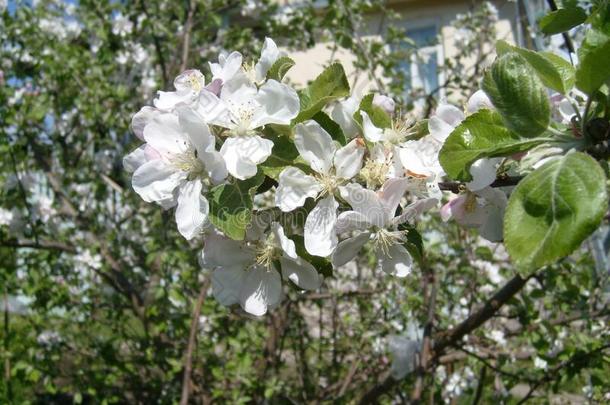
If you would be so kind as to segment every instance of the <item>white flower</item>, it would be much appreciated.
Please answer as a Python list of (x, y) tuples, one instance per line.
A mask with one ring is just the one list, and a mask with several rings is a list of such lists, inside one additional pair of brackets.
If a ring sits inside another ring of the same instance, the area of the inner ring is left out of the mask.
[(331, 117), (341, 128), (344, 134), (348, 138), (354, 138), (359, 134), (360, 128), (353, 116), (359, 107), (359, 101), (353, 97), (349, 97), (344, 100), (337, 102), (331, 112)]
[(548, 362), (541, 358), (537, 356), (534, 359), (534, 366), (537, 368), (546, 370), (548, 367)]
[(263, 162), (270, 156), (273, 145), (272, 141), (265, 139), (258, 135), (260, 128), (268, 124), (288, 125), (298, 114), (300, 107), (299, 99), (295, 91), (291, 88), (274, 80), (269, 80), (259, 88), (247, 80), (237, 79), (224, 84), (219, 98), (211, 94), (206, 103), (200, 102), (200, 109), (217, 112), (209, 115), (207, 119), (209, 123), (228, 129), (226, 133), (229, 137), (225, 141), (220, 150), (230, 174), (236, 178), (241, 180), (249, 178), (255, 175), (257, 171), (257, 165)]
[(219, 94), (223, 84), (233, 79), (236, 75), (241, 74), (241, 69), (243, 57), (240, 53), (235, 51), (229, 54), (223, 51), (219, 54), (218, 63), (209, 62), (210, 69), (212, 73), (212, 92), (217, 95)]
[(285, 52), (280, 51), (274, 41), (270, 38), (266, 37), (263, 46), (260, 57), (258, 61), (254, 67), (254, 82), (258, 83), (262, 83), (266, 78), (268, 71), (279, 58), (285, 56)]
[(388, 349), (392, 355), (391, 374), (394, 379), (399, 380), (405, 377), (415, 369), (415, 364), (416, 356), (419, 351), (420, 343), (410, 339), (408, 337), (396, 335), (390, 335), (388, 338)]
[[(204, 264), (214, 268), (212, 279), (213, 294), (220, 304), (227, 306), (239, 303), (246, 312), (258, 316), (264, 315), (268, 309), (280, 304), (282, 293), (281, 278), (291, 281), (302, 289), (315, 290), (320, 286), (323, 280), (312, 265), (297, 255), (294, 242), (287, 238), (281, 225), (274, 221), (267, 232), (256, 229), (250, 229), (244, 241), (234, 241), (218, 234), (211, 234), (206, 238), (203, 256)], [(281, 267), (281, 277), (278, 271), (277, 262)]]
[(338, 267), (352, 260), (360, 251), (367, 242), (371, 241), (378, 261), (378, 269), (398, 277), (405, 277), (411, 272), (412, 258), (403, 244), (406, 238), (405, 232), (397, 229), (399, 225), (404, 223), (418, 214), (436, 204), (437, 199), (425, 200), (428, 204), (417, 203), (407, 207), (401, 215), (395, 216), (401, 199), (409, 186), (410, 179), (404, 178), (387, 180), (381, 190), (377, 193), (354, 183), (340, 187), (341, 197), (350, 204), (353, 210), (341, 213), (337, 220), (337, 233), (355, 232), (354, 236), (346, 239), (339, 243), (331, 258), (334, 267)]
[(13, 216), (13, 212), (3, 208), (0, 208), (0, 226), (9, 226), (13, 220), (14, 214)]
[(124, 37), (132, 32), (133, 28), (133, 23), (125, 16), (120, 13), (118, 13), (112, 22), (112, 30), (113, 34), (119, 36)]
[(339, 149), (331, 137), (317, 122), (311, 120), (295, 126), (295, 134), (294, 141), (300, 155), (314, 171), (313, 175), (306, 174), (300, 169), (293, 167), (288, 167), (280, 173), (278, 186), (275, 197), (277, 206), (284, 212), (288, 212), (302, 206), (308, 197), (320, 199), (314, 209), (309, 213), (305, 223), (304, 233), (305, 247), (310, 254), (324, 257), (329, 256), (337, 245), (337, 238), (334, 230), (337, 217), (336, 211), (339, 205), (335, 200), (334, 195), (339, 186), (356, 175), (362, 167), (362, 161), (364, 153), (364, 147), (361, 140), (355, 139)]
[(187, 107), (181, 107), (177, 114), (169, 113), (154, 114), (149, 123), (143, 127), (142, 135), (147, 144), (137, 149), (125, 158), (128, 168), (135, 168), (132, 180), (133, 189), (147, 202), (156, 202), (172, 206), (173, 201), (177, 202), (176, 221), (180, 232), (186, 239), (192, 239), (202, 228), (206, 220), (208, 211), (208, 201), (200, 194), (207, 186), (220, 183), (226, 178), (227, 174), (223, 159), (215, 149), (215, 139), (199, 116)]
[(477, 228), (481, 236), (486, 239), (493, 242), (501, 241), (503, 237), (503, 221), (504, 213), (507, 203), (507, 198), (505, 193), (498, 189), (488, 187), (474, 192), (467, 192), (450, 201), (441, 208), (441, 218), (446, 221), (453, 217), (461, 226)]
[(173, 84), (176, 91), (168, 92), (162, 91), (158, 91), (158, 97), (152, 102), (157, 109), (169, 111), (176, 107), (177, 105), (182, 103), (191, 104), (197, 101), (202, 91), (205, 91), (205, 79), (202, 73), (198, 70), (186, 70), (176, 77)]

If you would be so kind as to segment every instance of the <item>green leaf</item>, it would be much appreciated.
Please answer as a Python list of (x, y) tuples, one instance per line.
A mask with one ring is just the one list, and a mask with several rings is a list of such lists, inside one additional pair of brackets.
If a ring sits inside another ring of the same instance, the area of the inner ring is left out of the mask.
[(606, 188), (606, 178), (599, 164), (592, 158), (582, 152), (574, 152), (548, 162), (522, 180), (514, 190), (509, 200), (504, 221), (504, 240), (509, 253), (519, 269), (526, 273), (551, 263), (570, 254), (598, 227), (608, 207), (608, 198)]
[(403, 244), (414, 260), (421, 266), (423, 262), (424, 252), (423, 238), (416, 228), (406, 223), (401, 225), (397, 228), (402, 231), (407, 231), (406, 239)]
[(343, 131), (339, 125), (329, 117), (325, 112), (319, 111), (312, 118), (325, 130), (329, 133), (333, 140), (337, 141), (342, 145), (346, 145), (347, 142)]
[(271, 79), (281, 81), (289, 69), (295, 65), (295, 62), (290, 57), (284, 56), (278, 59), (270, 68), (267, 73), (267, 79)]
[(571, 7), (556, 10), (551, 12), (543, 17), (539, 21), (539, 27), (544, 34), (549, 35), (565, 32), (576, 26), (585, 22), (587, 15), (583, 9), (579, 7)]
[(237, 179), (233, 183), (216, 186), (212, 189), (209, 196), (210, 212), (209, 217), (212, 223), (225, 233), (226, 236), (236, 240), (243, 240), (247, 226), (249, 225), (252, 219), (253, 199), (255, 191), (263, 181), (265, 177), (261, 170), (253, 177), (242, 181)]
[(511, 52), (515, 52), (524, 57), (533, 69), (534, 68), (542, 82), (545, 86), (553, 89), (563, 94), (567, 93), (574, 86), (575, 75), (575, 71), (573, 67), (569, 62), (557, 55), (547, 52), (535, 52), (524, 48), (514, 47), (503, 41), (498, 41), (496, 47), (500, 55)]
[(467, 181), (472, 179), (469, 169), (475, 161), (482, 158), (504, 156), (525, 151), (541, 143), (545, 142), (545, 138), (523, 138), (512, 132), (504, 126), (501, 116), (496, 112), (486, 109), (482, 109), (468, 117), (452, 132), (445, 142), (439, 154), (439, 160), (446, 173), (452, 178)]
[(338, 98), (349, 96), (350, 91), (349, 84), (343, 68), (341, 64), (336, 63), (331, 65), (327, 68), (305, 89), (299, 93), (301, 105), (301, 110), (297, 117), (293, 120), (294, 124), (310, 119), (328, 103)]
[(381, 108), (373, 104), (374, 94), (370, 93), (363, 97), (360, 103), (359, 108), (354, 114), (353, 117), (361, 126), (362, 124), (362, 117), (360, 111), (366, 112), (374, 125), (379, 128), (390, 128), (392, 124), (392, 120), (390, 116)]
[(579, 61), (579, 65), (576, 71), (576, 86), (587, 94), (593, 94), (602, 84), (610, 79), (610, 36), (600, 31), (594, 30), (589, 30), (586, 35), (581, 47), (578, 51)]
[(505, 125), (511, 130), (524, 137), (534, 137), (546, 130), (550, 121), (550, 107), (546, 91), (534, 70), (523, 57), (516, 53), (512, 52), (499, 56), (491, 68), (485, 75), (482, 88), (490, 98), (495, 107), (502, 116)]

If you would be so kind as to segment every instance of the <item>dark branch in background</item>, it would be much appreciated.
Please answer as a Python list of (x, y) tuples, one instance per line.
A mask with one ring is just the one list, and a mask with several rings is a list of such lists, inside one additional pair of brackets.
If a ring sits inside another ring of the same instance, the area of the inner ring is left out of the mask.
[[(523, 178), (522, 176), (515, 176), (513, 177), (509, 177), (499, 178), (493, 182), (490, 186), (493, 187), (503, 187), (514, 186), (518, 184)], [(460, 182), (453, 182), (450, 181), (446, 182), (439, 182), (438, 185), (440, 190), (446, 191), (450, 191), (457, 194), (461, 192), (465, 186), (466, 183)]]
[(419, 363), (416, 371), (417, 375), (414, 389), (411, 398), (414, 403), (419, 403), (422, 398), (424, 386), (424, 382), (429, 363), (431, 362), (433, 353), (432, 348), (432, 333), (434, 325), (435, 312), (436, 308), (437, 282), (435, 275), (434, 270), (431, 266), (425, 266), (425, 273), (423, 281), (424, 299), (424, 306), (427, 307), (427, 318), (424, 327), (424, 332), (421, 353), (419, 357)]
[(27, 248), (43, 250), (55, 250), (67, 252), (73, 254), (77, 253), (76, 248), (61, 242), (55, 241), (47, 241), (41, 240), (37, 241), (25, 240), (10, 240), (6, 241), (0, 241), (0, 246), (4, 247), (21, 248)]
[[(565, 44), (568, 49), (569, 53), (570, 53), (570, 60), (572, 60), (572, 58), (571, 53), (575, 53), (575, 49), (571, 39), (568, 34), (567, 32), (563, 32), (562, 34)], [(555, 0), (547, 0), (547, 2), (551, 11), (555, 11), (558, 9)]]
[(210, 277), (206, 277), (201, 286), (196, 304), (193, 310), (190, 329), (189, 338), (184, 358), (184, 370), (180, 405), (187, 405), (191, 389), (191, 379), (193, 356), (194, 349), (196, 344), (199, 321), (202, 306), (207, 294), (211, 279)]
[(193, 26), (193, 19), (194, 15), (197, 5), (195, 0), (191, 0), (189, 3), (189, 7), (186, 20), (184, 27), (183, 39), (182, 44), (182, 55), (180, 69), (180, 73), (187, 69), (189, 53), (191, 33)]
[(606, 344), (589, 352), (578, 351), (568, 359), (562, 362), (550, 370), (546, 372), (542, 378), (530, 386), (527, 394), (519, 401), (517, 405), (525, 404), (534, 394), (539, 387), (547, 383), (552, 381), (555, 376), (563, 369), (581, 363), (586, 362), (593, 356), (609, 348), (610, 348), (610, 344)]
[[(497, 311), (523, 288), (527, 282), (533, 275), (533, 274), (525, 279), (518, 275), (509, 281), (489, 299), (485, 303), (481, 309), (471, 315), (465, 320), (453, 329), (436, 334), (434, 337), (431, 360), (429, 364), (433, 364), (439, 360), (447, 348), (457, 345), (462, 338), (480, 326), (495, 315)], [(391, 391), (400, 381), (394, 379), (387, 372), (381, 382), (373, 387), (363, 395), (359, 403), (363, 405), (365, 404), (378, 403), (379, 397)]]

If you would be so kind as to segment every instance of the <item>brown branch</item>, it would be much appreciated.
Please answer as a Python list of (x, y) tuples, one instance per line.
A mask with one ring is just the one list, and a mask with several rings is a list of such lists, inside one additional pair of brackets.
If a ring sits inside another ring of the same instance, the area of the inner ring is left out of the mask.
[(184, 357), (184, 370), (180, 405), (187, 405), (191, 389), (191, 379), (193, 355), (194, 349), (196, 344), (199, 321), (202, 306), (207, 294), (211, 279), (210, 277), (206, 277), (201, 286), (197, 300), (193, 311), (188, 342)]
[(0, 241), (0, 246), (6, 247), (21, 248), (29, 248), (43, 250), (56, 250), (74, 254), (77, 252), (76, 248), (61, 242), (55, 241), (49, 241), (39, 240), (38, 242), (29, 240), (9, 240), (7, 241)]
[[(435, 364), (441, 357), (447, 348), (454, 346), (465, 336), (480, 326), (495, 315), (498, 310), (524, 287), (527, 282), (535, 273), (524, 279), (518, 275), (509, 281), (489, 299), (485, 302), (482, 308), (470, 316), (456, 327), (450, 330), (438, 333), (434, 337), (433, 355), (429, 364)], [(393, 379), (389, 373), (385, 373), (381, 382), (367, 391), (359, 402), (361, 404), (365, 404), (378, 403), (378, 398), (393, 389), (399, 382)]]
[(182, 56), (180, 68), (180, 73), (187, 69), (186, 68), (188, 64), (188, 59), (189, 53), (191, 32), (193, 27), (193, 19), (196, 8), (196, 0), (191, 0), (189, 3), (189, 8), (185, 25), (184, 30), (182, 45)]
[(568, 359), (560, 363), (552, 369), (546, 372), (542, 378), (530, 386), (528, 393), (516, 404), (520, 405), (528, 401), (539, 387), (553, 380), (554, 377), (563, 369), (567, 368), (573, 364), (589, 360), (589, 358), (598, 353), (610, 348), (610, 344), (606, 344), (588, 352), (577, 352)]
[(454, 346), (466, 335), (480, 326), (488, 320), (509, 300), (524, 287), (527, 282), (534, 274), (524, 279), (519, 275), (515, 276), (489, 299), (485, 303), (482, 308), (470, 316), (456, 327), (448, 331), (438, 334), (435, 340), (434, 350), (436, 359), (442, 354), (447, 347)]
[(414, 389), (411, 398), (414, 403), (420, 403), (423, 391), (425, 375), (433, 356), (432, 347), (432, 331), (434, 326), (434, 322), (436, 302), (436, 296), (437, 292), (436, 279), (433, 269), (429, 267), (427, 273), (424, 278), (424, 305), (427, 306), (427, 319), (424, 328), (424, 333), (419, 363), (417, 371), (417, 376)]
[[(516, 176), (512, 177), (507, 177), (499, 178), (492, 183), (489, 187), (501, 187), (514, 186), (518, 184), (523, 178), (522, 176)], [(461, 192), (465, 188), (465, 183), (461, 182), (456, 182), (449, 181), (445, 182), (439, 182), (438, 185), (440, 190), (446, 191), (450, 191), (457, 194)]]

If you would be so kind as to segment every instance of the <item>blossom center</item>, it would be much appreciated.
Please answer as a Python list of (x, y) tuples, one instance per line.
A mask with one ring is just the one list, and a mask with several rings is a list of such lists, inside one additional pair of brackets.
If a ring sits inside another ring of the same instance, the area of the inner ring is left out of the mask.
[(364, 180), (367, 184), (367, 188), (372, 188), (383, 184), (387, 176), (389, 169), (389, 164), (385, 162), (380, 162), (368, 159), (363, 167), (360, 172), (360, 175)]
[(394, 245), (402, 243), (404, 240), (405, 234), (401, 231), (390, 231), (386, 229), (379, 229), (374, 235), (373, 242), (373, 246), (376, 252), (382, 252), (384, 255), (389, 256), (389, 249)]
[(341, 183), (340, 179), (333, 175), (327, 174), (321, 174), (316, 176), (319, 183), (322, 187), (322, 189), (319, 194), (320, 196), (325, 195), (332, 195)]
[(281, 251), (274, 242), (275, 238), (271, 233), (266, 240), (258, 242), (255, 247), (255, 260), (257, 265), (263, 266), (270, 270), (272, 267), (274, 261), (278, 259), (281, 255)]
[(202, 161), (198, 158), (196, 149), (190, 146), (185, 152), (178, 154), (174, 155), (171, 160), (173, 166), (182, 171), (189, 173), (189, 178), (204, 178), (206, 174), (205, 167)]
[(234, 106), (233, 111), (233, 116), (232, 120), (235, 126), (231, 131), (231, 134), (238, 136), (247, 136), (252, 135), (256, 132), (251, 129), (253, 120), (256, 110), (256, 104), (252, 99), (240, 105)]

